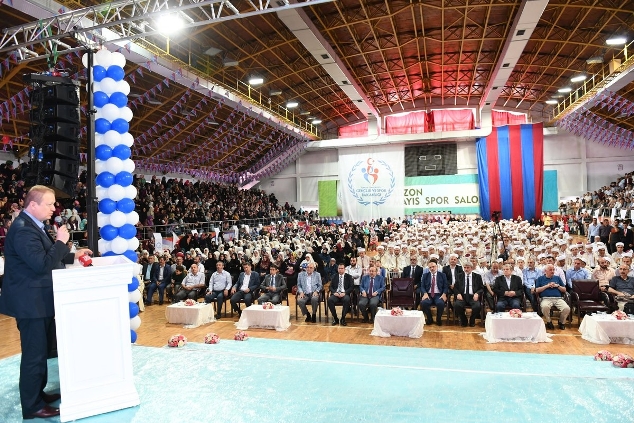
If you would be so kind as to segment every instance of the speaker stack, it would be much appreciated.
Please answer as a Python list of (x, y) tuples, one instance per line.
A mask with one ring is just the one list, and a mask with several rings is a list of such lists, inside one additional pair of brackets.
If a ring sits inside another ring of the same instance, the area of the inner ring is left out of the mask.
[(25, 74), (25, 80), (33, 86), (30, 96), (31, 109), (30, 114), (30, 166), (33, 183), (48, 186), (55, 190), (57, 197), (67, 198), (75, 195), (79, 172), (80, 132), (81, 121), (80, 116), (79, 83), (63, 76), (52, 76), (48, 74)]

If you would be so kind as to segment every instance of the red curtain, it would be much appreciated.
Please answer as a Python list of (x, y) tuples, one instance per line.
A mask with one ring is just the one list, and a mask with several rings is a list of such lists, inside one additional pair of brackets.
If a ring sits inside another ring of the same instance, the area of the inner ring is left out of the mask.
[(398, 115), (387, 116), (385, 122), (387, 134), (414, 134), (428, 132), (427, 112), (411, 112)]
[(338, 129), (338, 138), (350, 138), (368, 136), (368, 121), (351, 125), (340, 127)]
[(433, 114), (434, 130), (437, 132), (444, 131), (448, 131), (471, 130), (475, 128), (475, 121), (474, 114), (472, 109), (445, 109), (441, 110), (433, 110)]
[(511, 125), (522, 124), (526, 123), (526, 114), (518, 114), (509, 112), (492, 110), (492, 124), (494, 127), (507, 125)]

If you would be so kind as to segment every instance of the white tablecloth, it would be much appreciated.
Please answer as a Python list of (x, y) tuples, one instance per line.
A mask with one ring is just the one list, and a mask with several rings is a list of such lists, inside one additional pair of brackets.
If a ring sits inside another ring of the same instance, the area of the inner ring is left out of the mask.
[(485, 324), (485, 333), (480, 333), (489, 343), (506, 342), (530, 342), (534, 343), (541, 342), (553, 342), (549, 337), (553, 335), (547, 333), (544, 321), (535, 313), (527, 313), (530, 318), (523, 317), (519, 318), (510, 317), (509, 313), (505, 312), (498, 315), (489, 312), (486, 317)]
[(419, 338), (423, 335), (425, 321), (423, 311), (407, 310), (403, 310), (403, 316), (391, 316), (391, 310), (379, 310), (375, 316), (374, 327), (370, 335), (383, 337), (398, 336), (405, 336), (413, 338)]
[(277, 305), (274, 309), (264, 309), (262, 305), (254, 304), (244, 309), (239, 320), (235, 325), (240, 330), (245, 330), (251, 327), (274, 329), (278, 331), (283, 331), (290, 327), (290, 310), (288, 306)]
[(194, 328), (204, 324), (210, 323), (215, 321), (215, 317), (213, 303), (206, 304), (204, 303), (198, 303), (192, 306), (185, 306), (185, 302), (180, 302), (175, 304), (169, 305), (166, 309), (166, 316), (168, 323), (185, 324), (184, 328)]
[(618, 343), (627, 344), (634, 343), (634, 320), (618, 320), (613, 316), (609, 314), (602, 315), (598, 314), (594, 314), (585, 316), (578, 331), (582, 333), (582, 338), (590, 342), (600, 344)]

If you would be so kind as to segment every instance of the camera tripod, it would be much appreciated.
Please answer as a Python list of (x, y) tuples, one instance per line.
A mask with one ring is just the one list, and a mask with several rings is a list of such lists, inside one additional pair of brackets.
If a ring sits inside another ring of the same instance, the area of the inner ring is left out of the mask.
[[(498, 218), (493, 220), (494, 223), (492, 237), (492, 242), (491, 255), (489, 263), (490, 267), (491, 263), (499, 257), (502, 257), (505, 262), (508, 258), (508, 252), (506, 249), (506, 245), (503, 232), (502, 232)], [(498, 240), (502, 241), (502, 250), (498, 252)]]

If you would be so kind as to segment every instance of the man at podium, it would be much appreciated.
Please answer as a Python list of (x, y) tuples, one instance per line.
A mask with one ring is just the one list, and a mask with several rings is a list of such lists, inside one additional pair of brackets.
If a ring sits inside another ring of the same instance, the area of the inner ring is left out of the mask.
[(54, 332), (54, 306), (52, 270), (65, 268), (65, 264), (72, 264), (75, 257), (93, 253), (87, 249), (79, 249), (75, 254), (71, 253), (67, 244), (70, 235), (65, 225), (57, 230), (55, 240), (45, 231), (43, 221), (51, 219), (55, 208), (55, 195), (53, 190), (45, 186), (37, 185), (30, 189), (25, 199), (25, 209), (17, 216), (7, 234), (5, 244), (5, 272), (3, 289), (0, 296), (0, 313), (15, 317), (20, 334), (22, 355), (21, 359), (19, 387), (23, 417), (26, 419), (43, 418), (59, 415), (59, 409), (48, 405), (60, 398), (60, 394), (48, 394), (44, 392), (47, 382), (47, 362), (49, 347), (55, 343)]

